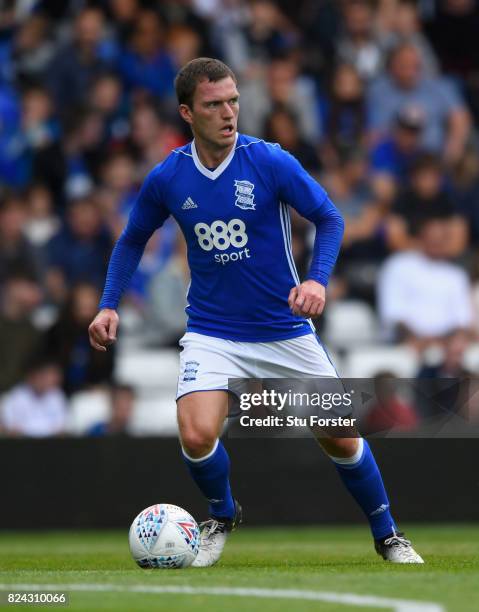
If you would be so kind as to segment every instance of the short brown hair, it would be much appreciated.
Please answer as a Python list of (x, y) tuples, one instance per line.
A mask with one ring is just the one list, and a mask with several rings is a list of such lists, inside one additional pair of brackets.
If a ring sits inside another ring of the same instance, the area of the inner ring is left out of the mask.
[(441, 158), (436, 154), (427, 152), (418, 156), (411, 165), (410, 172), (412, 176), (425, 171), (429, 171), (442, 172), (443, 168)]
[(235, 75), (231, 69), (225, 64), (219, 60), (205, 57), (201, 57), (190, 61), (179, 71), (175, 79), (175, 88), (177, 97), (179, 104), (185, 104), (191, 108), (193, 104), (193, 97), (198, 83), (205, 79), (211, 82), (216, 82), (230, 76), (236, 84), (237, 80)]

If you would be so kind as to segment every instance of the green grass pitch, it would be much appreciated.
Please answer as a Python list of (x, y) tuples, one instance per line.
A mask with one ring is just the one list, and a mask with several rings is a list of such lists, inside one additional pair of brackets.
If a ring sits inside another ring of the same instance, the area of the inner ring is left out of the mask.
[[(213, 568), (176, 570), (141, 570), (135, 566), (129, 555), (126, 532), (0, 532), (0, 584), (5, 585), (75, 585), (75, 590), (69, 590), (70, 605), (58, 609), (127, 612), (179, 611), (214, 612), (260, 611), (265, 612), (350, 612), (356, 610), (396, 610), (400, 612), (470, 612), (479, 610), (479, 526), (419, 526), (409, 525), (406, 532), (427, 563), (423, 566), (398, 566), (385, 563), (373, 551), (367, 529), (358, 527), (273, 528), (269, 529), (243, 528), (231, 536), (221, 562)], [(190, 588), (190, 593), (133, 592), (140, 587), (148, 591), (159, 587)], [(5, 608), (1, 609), (30, 610), (46, 608), (11, 605)], [(255, 595), (247, 591), (233, 593), (230, 589), (264, 589)], [(323, 600), (305, 599), (309, 592), (320, 593)], [(226, 589), (220, 596), (207, 591), (211, 589)], [(352, 600), (338, 601), (338, 595), (351, 596)], [(410, 608), (395, 600), (411, 600)], [(107, 590), (91, 592), (95, 584)], [(332, 595), (332, 600), (324, 600), (325, 593)], [(437, 604), (427, 609), (426, 602)]]

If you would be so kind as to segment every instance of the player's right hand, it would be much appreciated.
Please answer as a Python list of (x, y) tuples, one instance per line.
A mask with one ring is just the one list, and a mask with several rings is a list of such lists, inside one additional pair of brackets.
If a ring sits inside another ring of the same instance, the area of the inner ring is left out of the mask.
[(112, 309), (105, 308), (100, 311), (90, 325), (88, 329), (90, 343), (92, 347), (99, 351), (106, 351), (108, 346), (116, 341), (116, 335), (119, 322), (119, 318), (117, 312)]

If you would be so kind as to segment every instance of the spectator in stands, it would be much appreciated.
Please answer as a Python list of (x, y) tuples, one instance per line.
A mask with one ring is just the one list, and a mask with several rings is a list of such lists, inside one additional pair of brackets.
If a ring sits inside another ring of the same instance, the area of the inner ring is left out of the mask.
[[(128, 151), (118, 151), (107, 158), (102, 173), (102, 184), (94, 196), (99, 205), (103, 219), (111, 235), (118, 237), (123, 230), (138, 192), (137, 168), (132, 157)], [(127, 294), (134, 308), (139, 308), (143, 313), (144, 302), (148, 300), (148, 287), (151, 281), (162, 269), (169, 260), (173, 252), (177, 234), (177, 228), (176, 223), (169, 219), (160, 230), (150, 239), (138, 268), (133, 275)], [(151, 136), (145, 131), (145, 137)], [(180, 302), (177, 306), (182, 310)], [(153, 147), (159, 143), (152, 143)]]
[[(188, 0), (184, 2), (179, 2), (176, 0), (164, 0), (163, 2), (157, 3), (158, 9), (164, 23), (167, 24), (167, 29), (171, 30), (175, 25), (180, 24), (190, 27), (198, 34), (202, 42), (202, 51), (206, 57), (215, 57), (222, 53), (220, 45), (211, 32), (211, 22), (215, 19), (218, 14), (222, 12), (223, 7), (215, 5), (216, 0), (212, 3), (193, 0)], [(225, 5), (224, 10), (228, 11), (229, 7)], [(235, 11), (237, 7), (232, 6), (232, 10)]]
[(457, 210), (459, 214), (463, 215), (467, 222), (470, 234), (471, 244), (475, 247), (479, 246), (479, 209), (478, 205), (479, 199), (479, 153), (473, 145), (467, 148), (464, 154), (452, 168), (449, 174), (449, 183), (450, 195), (454, 202)]
[(471, 339), (471, 334), (462, 329), (457, 329), (452, 331), (444, 337), (442, 344), (443, 353), (440, 362), (433, 365), (423, 364), (420, 369), (417, 375), (418, 378), (432, 378), (436, 379), (453, 378), (465, 378), (471, 376), (471, 372), (467, 370), (464, 364), (464, 357), (467, 349), (470, 345)]
[(132, 386), (122, 384), (113, 384), (110, 393), (110, 415), (108, 421), (104, 422), (100, 422), (91, 427), (88, 433), (91, 437), (114, 436), (124, 436), (130, 434), (129, 427), (130, 429), (132, 415), (134, 410), (135, 392)]
[(327, 75), (330, 69), (331, 58), (335, 56), (337, 42), (341, 32), (342, 24), (340, 3), (335, 0), (323, 0), (319, 2), (315, 0), (304, 0), (299, 6), (295, 6), (294, 15), (302, 36), (301, 47), (304, 53), (303, 60), (306, 71), (319, 79)]
[(31, 244), (35, 246), (38, 255), (41, 259), (43, 268), (46, 264), (46, 246), (50, 240), (60, 229), (60, 219), (55, 213), (55, 208), (52, 195), (46, 186), (40, 183), (33, 183), (29, 188), (26, 194), (27, 206), (27, 218), (24, 224), (24, 233)]
[(26, 186), (37, 172), (36, 162), (39, 157), (57, 144), (60, 136), (60, 125), (54, 113), (53, 103), (48, 90), (41, 86), (35, 85), (24, 89), (21, 102), (22, 106), (21, 131), (18, 136), (17, 149), (18, 163), (24, 165), (23, 173), (24, 177), (22, 187)]
[(380, 180), (389, 182), (389, 193), (394, 194), (397, 186), (403, 186), (407, 184), (409, 180), (411, 167), (422, 151), (420, 142), (423, 128), (426, 120), (421, 109), (413, 106), (406, 106), (399, 110), (392, 128), (390, 132), (374, 146), (371, 152), (371, 169), (373, 182)]
[(114, 365), (115, 353), (114, 345), (108, 351), (101, 353), (92, 349), (89, 343), (87, 330), (91, 318), (96, 312), (101, 293), (96, 286), (86, 283), (79, 283), (73, 287), (57, 321), (47, 333), (47, 343), (50, 356), (63, 366), (63, 388), (67, 394), (97, 385), (105, 385), (111, 382)]
[(373, 300), (375, 271), (386, 254), (381, 233), (381, 227), (384, 214), (381, 203), (376, 200), (367, 179), (367, 157), (361, 149), (342, 148), (339, 152), (339, 162), (335, 169), (324, 176), (323, 185), (345, 219), (345, 231), (342, 246), (342, 253), (336, 269), (336, 275), (345, 283), (348, 296), (361, 297), (369, 301)]
[(296, 45), (298, 41), (298, 34), (291, 22), (282, 11), (276, 2), (269, 0), (254, 0), (245, 6), (225, 6), (221, 8), (220, 17), (217, 21), (215, 34), (218, 39), (221, 50), (227, 62), (240, 77), (246, 80), (260, 78), (264, 70), (271, 61), (278, 57), (289, 53)]
[(128, 91), (136, 88), (142, 89), (159, 98), (171, 101), (173, 94), (173, 81), (176, 73), (173, 60), (166, 48), (165, 35), (165, 28), (157, 12), (153, 10), (143, 10), (137, 15), (133, 31), (129, 38), (127, 46), (123, 48), (120, 54), (118, 68), (123, 81)]
[(470, 273), (472, 285), (472, 300), (474, 316), (473, 331), (475, 340), (479, 342), (479, 251), (477, 248), (472, 251), (471, 255), (472, 255), (470, 263)]
[(55, 302), (62, 303), (66, 295), (68, 288), (81, 281), (87, 281), (100, 287), (104, 280), (112, 247), (112, 237), (103, 223), (98, 205), (93, 197), (89, 197), (72, 201), (68, 206), (66, 222), (58, 234), (51, 239), (47, 246), (48, 258), (47, 282), (51, 297)]
[(317, 144), (321, 131), (317, 111), (316, 98), (317, 94), (314, 83), (309, 77), (300, 74), (300, 65), (291, 57), (274, 59), (268, 67), (268, 95), (272, 108), (276, 105), (286, 105), (297, 115), (299, 127), (302, 137), (313, 144)]
[(444, 189), (445, 179), (440, 160), (436, 155), (424, 154), (416, 159), (411, 170), (410, 187), (400, 192), (388, 221), (387, 229), (389, 246), (394, 250), (404, 250), (414, 248), (418, 238), (419, 229), (425, 220), (432, 218), (441, 218), (447, 222), (446, 242), (443, 246), (443, 256), (448, 258), (457, 257), (463, 254), (467, 245), (468, 234), (465, 219), (458, 213), (450, 196)]
[(61, 388), (61, 370), (57, 363), (41, 360), (31, 365), (28, 369), (24, 382), (14, 388), (4, 397), (3, 404), (2, 424), (7, 436), (16, 437), (22, 436), (40, 438), (61, 435), (65, 429), (67, 413), (67, 405), (66, 398)]
[(23, 178), (16, 165), (16, 150), (12, 145), (20, 128), (20, 98), (17, 92), (6, 84), (2, 82), (0, 77), (0, 180), (4, 183), (14, 187), (22, 184)]
[[(146, 246), (144, 253), (139, 265), (132, 278), (126, 294), (127, 301), (136, 309), (142, 314), (147, 306), (149, 287), (154, 278), (161, 273), (165, 265), (168, 265), (175, 249), (176, 240), (179, 232), (176, 222), (170, 217), (149, 241)], [(183, 309), (182, 306), (183, 298), (178, 305), (181, 314)]]
[(111, 14), (114, 29), (117, 40), (123, 45), (126, 44), (134, 28), (137, 16), (140, 11), (142, 3), (141, 0), (108, 0), (107, 3), (110, 16)]
[(105, 132), (104, 117), (102, 113), (87, 107), (72, 110), (68, 124), (65, 128), (64, 148), (62, 152), (63, 160), (63, 194), (66, 199), (71, 199), (84, 197), (90, 193), (98, 176), (100, 165), (104, 157), (104, 136)]
[(371, 79), (379, 75), (382, 70), (384, 59), (382, 44), (375, 27), (374, 1), (370, 0), (344, 0), (343, 5), (344, 32), (338, 43), (337, 52), (340, 60), (353, 65), (363, 79)]
[(89, 96), (89, 100), (92, 110), (101, 115), (103, 128), (102, 141), (104, 145), (118, 145), (124, 143), (128, 137), (130, 132), (130, 128), (128, 114), (129, 109), (126, 101), (123, 96), (121, 79), (115, 72), (109, 71), (99, 75), (92, 84)]
[[(111, 244), (108, 234), (119, 236), (144, 175), (191, 135), (178, 126), (169, 106), (175, 69), (195, 55), (224, 56), (242, 78), (240, 130), (278, 141), (314, 173), (320, 170), (326, 186), (347, 216), (345, 245), (329, 295), (352, 296), (372, 301), (375, 272), (385, 257), (385, 248), (412, 249), (417, 261), (410, 266), (423, 274), (426, 267), (446, 269), (444, 293), (454, 275), (442, 258), (459, 257), (462, 262), (474, 260), (479, 239), (479, 162), (468, 112), (456, 88), (460, 90), (479, 120), (478, 67), (479, 6), (476, 0), (304, 0), (298, 4), (268, 0), (241, 1), (107, 0), (33, 3), (8, 1), (0, 10), (0, 182), (22, 193), (0, 197), (0, 297), (3, 301), (0, 324), (0, 389), (16, 384), (24, 372), (24, 359), (36, 348), (40, 335), (29, 320), (64, 304), (74, 283), (85, 280), (101, 285)], [(156, 307), (167, 339), (144, 335), (158, 344), (175, 342), (174, 323), (183, 317), (183, 289), (187, 281), (179, 257), (176, 226), (170, 220), (151, 241), (126, 297), (144, 320), (154, 320)], [(422, 251), (421, 224), (439, 214), (443, 219), (444, 246), (440, 257), (426, 257)], [(292, 245), (300, 271), (308, 267), (308, 226), (292, 214)], [(441, 74), (419, 18), (427, 4), (434, 8), (423, 27), (440, 61)], [(96, 200), (74, 212), (71, 200)], [(444, 317), (440, 306), (431, 304), (431, 320)], [(155, 293), (158, 282), (169, 284), (172, 294)], [(367, 174), (362, 149), (370, 150), (371, 174)], [(470, 229), (472, 250), (467, 251), (466, 223)], [(37, 308), (44, 294), (54, 303)], [(424, 152), (441, 155), (444, 167)], [(44, 271), (48, 260), (52, 264), (45, 284)], [(479, 305), (479, 282), (474, 291)]]
[(338, 147), (358, 147), (365, 144), (365, 134), (366, 112), (364, 93), (364, 86), (358, 73), (354, 67), (348, 64), (341, 63), (335, 69), (332, 76), (332, 82), (330, 91), (327, 96), (321, 98), (321, 106), (322, 120), (325, 132), (322, 146), (323, 152), (323, 159), (328, 167), (338, 163), (337, 152)]
[(315, 83), (311, 78), (300, 73), (300, 66), (295, 56), (292, 55), (273, 59), (267, 68), (266, 77), (246, 82), (242, 85), (241, 94), (242, 113), (240, 120), (240, 130), (249, 134), (261, 134), (265, 124), (265, 119), (276, 105), (287, 106), (298, 118), (298, 126), (302, 138), (314, 145), (318, 142), (321, 133), (320, 118), (316, 99), (317, 95)]
[(432, 18), (426, 24), (426, 32), (429, 37), (440, 60), (442, 70), (447, 74), (458, 76), (467, 81), (469, 77), (473, 77), (479, 65), (479, 48), (477, 42), (477, 34), (479, 30), (479, 6), (475, 0), (439, 0)]
[(125, 225), (138, 193), (138, 178), (134, 157), (126, 150), (120, 150), (109, 155), (102, 166), (100, 186), (96, 193), (96, 199), (102, 211), (102, 216), (112, 235), (117, 240)]
[(47, 68), (50, 63), (55, 52), (55, 44), (52, 39), (50, 29), (50, 24), (45, 15), (38, 13), (31, 15), (20, 24), (14, 37), (12, 51), (12, 59), (16, 77), (19, 82), (43, 82), (46, 76)]
[(422, 381), (417, 387), (417, 398), (416, 403), (418, 408), (425, 417), (438, 416), (443, 418), (445, 414), (458, 413), (467, 418), (469, 409), (477, 406), (477, 379), (473, 382), (474, 374), (465, 368), (464, 359), (466, 351), (470, 344), (470, 334), (463, 330), (459, 329), (453, 331), (445, 337), (441, 346), (442, 350), (442, 357), (438, 364), (423, 364), (416, 377)]
[(95, 77), (111, 65), (112, 58), (108, 58), (104, 56), (102, 45), (105, 34), (104, 14), (98, 7), (86, 7), (75, 17), (73, 40), (65, 45), (59, 48), (47, 69), (47, 78), (49, 86), (57, 105), (58, 109), (65, 109), (85, 101), (90, 85)]
[(42, 271), (37, 260), (35, 248), (25, 235), (25, 225), (28, 219), (28, 212), (25, 200), (20, 196), (12, 192), (0, 199), (0, 284), (4, 282), (7, 276), (18, 273), (40, 280)]
[(22, 130), (26, 141), (32, 149), (43, 147), (58, 139), (60, 134), (60, 126), (54, 114), (54, 108), (52, 99), (47, 89), (38, 85), (34, 85), (24, 89), (22, 96)]
[(395, 6), (390, 25), (382, 34), (382, 38), (385, 44), (385, 50), (388, 51), (393, 48), (402, 43), (409, 43), (415, 46), (419, 53), (422, 59), (423, 74), (429, 76), (434, 76), (438, 74), (439, 70), (438, 60), (428, 39), (422, 31), (422, 25), (420, 19), (420, 3), (416, 0), (395, 0)]
[(148, 345), (171, 346), (176, 346), (184, 331), (186, 320), (185, 309), (187, 305), (186, 299), (190, 278), (186, 255), (186, 244), (182, 234), (177, 232), (174, 252), (159, 272), (151, 276), (146, 291), (146, 305), (145, 309), (147, 341)]
[(137, 158), (137, 165), (140, 176), (146, 175), (154, 166), (165, 158), (170, 153), (171, 149), (184, 144), (184, 140), (172, 124), (168, 122), (161, 110), (158, 106), (151, 102), (146, 102), (138, 103), (133, 110), (131, 118), (131, 142), (132, 148)]
[(296, 34), (292, 25), (276, 2), (269, 0), (253, 0), (250, 5), (249, 22), (245, 31), (245, 35), (251, 60), (258, 61), (258, 58), (263, 61), (270, 61), (277, 57), (289, 52), (294, 46), (297, 40)]
[(437, 218), (430, 217), (423, 220), (418, 228), (417, 249), (392, 255), (384, 264), (379, 276), (377, 288), (379, 313), (382, 324), (389, 338), (408, 342), (420, 351), (430, 345), (441, 342), (445, 335), (456, 329), (469, 329), (472, 323), (471, 289), (469, 279), (465, 271), (457, 265), (447, 261), (448, 221), (441, 217)]
[(185, 24), (175, 24), (170, 27), (168, 32), (167, 47), (171, 56), (175, 66), (178, 70), (183, 66), (196, 57), (206, 56), (206, 52), (203, 51), (204, 46), (203, 41), (198, 31), (189, 25)]
[(292, 111), (285, 106), (278, 105), (273, 108), (266, 120), (265, 127), (263, 131), (265, 139), (271, 142), (278, 142), (282, 148), (286, 150), (296, 157), (305, 168), (312, 174), (318, 174), (321, 168), (321, 164), (317, 149), (310, 143), (304, 140), (299, 133), (297, 118)]
[(457, 78), (464, 88), (466, 97), (473, 112), (476, 124), (479, 124), (479, 86), (478, 82), (479, 48), (477, 40), (477, 33), (479, 29), (479, 3), (475, 0), (438, 0), (434, 16), (426, 25), (426, 32), (429, 36), (441, 63), (441, 67), (445, 74)]
[(36, 152), (34, 162), (34, 173), (35, 179), (47, 185), (54, 195), (58, 207), (63, 208), (67, 199), (80, 198), (89, 194), (92, 190), (105, 154), (104, 149), (104, 136), (105, 132), (104, 117), (101, 112), (88, 107), (76, 107), (68, 110), (63, 126), (63, 136), (61, 141), (47, 146)]
[(36, 308), (40, 305), (42, 297), (41, 289), (32, 277), (20, 272), (11, 272), (11, 276), (2, 279), (1, 289), (0, 316), (0, 373), (0, 393), (9, 389), (20, 381), (25, 374), (27, 365), (32, 356), (42, 348), (43, 338), (41, 332), (35, 327), (32, 321), (32, 316)]
[[(163, 119), (157, 108), (152, 103), (141, 103), (133, 110), (131, 144), (136, 157), (136, 167), (132, 165), (133, 160), (129, 153), (125, 152), (111, 155), (103, 167), (102, 182), (98, 200), (105, 219), (111, 231), (117, 236), (123, 229), (137, 193), (137, 181), (167, 155), (172, 148), (183, 144), (183, 140), (171, 125)], [(177, 231), (177, 225), (169, 219), (148, 243), (145, 253), (130, 283), (129, 296), (138, 308), (143, 308), (148, 285), (152, 277), (159, 272), (173, 252)]]
[(24, 188), (30, 181), (35, 168), (35, 156), (41, 150), (46, 148), (59, 137), (59, 125), (53, 114), (52, 102), (47, 90), (40, 86), (36, 85), (26, 87), (21, 95), (20, 106), (21, 115), (19, 124), (10, 134), (5, 130), (0, 156), (3, 176), (4, 181), (9, 185), (16, 188)]
[(414, 431), (419, 424), (419, 418), (414, 408), (414, 406), (401, 397), (398, 391), (398, 381), (396, 376), (390, 372), (384, 371), (376, 374), (373, 379), (375, 387), (375, 398), (365, 417), (361, 422), (361, 428), (364, 433), (371, 434), (381, 432), (385, 433), (392, 432), (403, 432)]
[(371, 134), (376, 139), (387, 133), (391, 128), (399, 110), (405, 106), (415, 106), (421, 109), (426, 120), (422, 136), (422, 145), (429, 150), (442, 154), (446, 162), (456, 162), (463, 153), (469, 135), (470, 125), (470, 115), (458, 92), (452, 84), (438, 77), (434, 78), (425, 77), (422, 72), (422, 60), (417, 48), (409, 43), (405, 43), (393, 50), (389, 59), (388, 75), (371, 85), (368, 98), (368, 108)]

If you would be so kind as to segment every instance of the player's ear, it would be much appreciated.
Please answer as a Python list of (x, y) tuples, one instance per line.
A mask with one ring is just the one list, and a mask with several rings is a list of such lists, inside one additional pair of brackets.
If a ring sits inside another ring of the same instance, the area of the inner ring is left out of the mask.
[(180, 104), (179, 107), (179, 112), (183, 120), (190, 124), (193, 122), (192, 114), (191, 110), (189, 106), (185, 104)]

